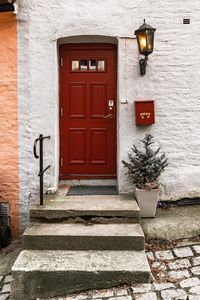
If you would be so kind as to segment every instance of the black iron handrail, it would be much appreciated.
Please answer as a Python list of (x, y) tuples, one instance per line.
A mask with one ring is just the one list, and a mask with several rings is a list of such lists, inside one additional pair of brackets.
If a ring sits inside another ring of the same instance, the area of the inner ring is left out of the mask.
[[(44, 201), (43, 184), (43, 176), (46, 171), (50, 168), (50, 165), (43, 169), (43, 143), (44, 139), (50, 139), (50, 136), (44, 136), (41, 134), (40, 133), (39, 138), (36, 139), (34, 143), (33, 152), (36, 159), (39, 159), (39, 172), (38, 176), (40, 177), (40, 206), (42, 206), (44, 205)], [(37, 150), (36, 150), (38, 141), (39, 143), (39, 155), (37, 154)]]

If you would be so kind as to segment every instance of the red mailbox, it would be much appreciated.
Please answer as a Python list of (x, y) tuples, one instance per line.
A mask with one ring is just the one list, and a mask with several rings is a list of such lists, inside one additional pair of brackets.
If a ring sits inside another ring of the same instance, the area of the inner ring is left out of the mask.
[(154, 101), (152, 100), (138, 100), (136, 101), (135, 102), (135, 117), (136, 125), (151, 125), (155, 123), (154, 105)]

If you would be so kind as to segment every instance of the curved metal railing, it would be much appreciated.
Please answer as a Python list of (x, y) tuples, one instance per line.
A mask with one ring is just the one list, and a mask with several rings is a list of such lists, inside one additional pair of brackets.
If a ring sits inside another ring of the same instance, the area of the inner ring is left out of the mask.
[[(38, 136), (40, 137), (35, 140), (33, 148), (34, 157), (37, 159), (39, 159), (39, 172), (38, 176), (40, 177), (40, 206), (43, 206), (44, 204), (44, 193), (43, 191), (44, 187), (43, 176), (46, 171), (50, 168), (50, 165), (48, 165), (44, 170), (43, 165), (43, 143), (44, 139), (50, 139), (50, 136), (44, 136), (41, 134)], [(37, 153), (37, 144), (39, 141), (39, 156)]]

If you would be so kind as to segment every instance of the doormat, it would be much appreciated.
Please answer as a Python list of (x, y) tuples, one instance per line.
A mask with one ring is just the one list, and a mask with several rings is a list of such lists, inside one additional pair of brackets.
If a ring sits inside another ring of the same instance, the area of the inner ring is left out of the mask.
[(116, 187), (117, 186), (70, 186), (69, 190), (66, 195), (68, 196), (91, 195), (117, 195), (118, 193)]

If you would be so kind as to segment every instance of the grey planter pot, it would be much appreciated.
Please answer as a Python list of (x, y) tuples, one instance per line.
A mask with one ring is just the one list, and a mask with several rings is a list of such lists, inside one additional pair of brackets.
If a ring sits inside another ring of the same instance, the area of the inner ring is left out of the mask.
[(146, 190), (138, 189), (136, 187), (135, 194), (140, 210), (140, 217), (144, 218), (147, 217), (155, 217), (156, 215), (156, 210), (158, 201), (159, 193), (159, 189)]

